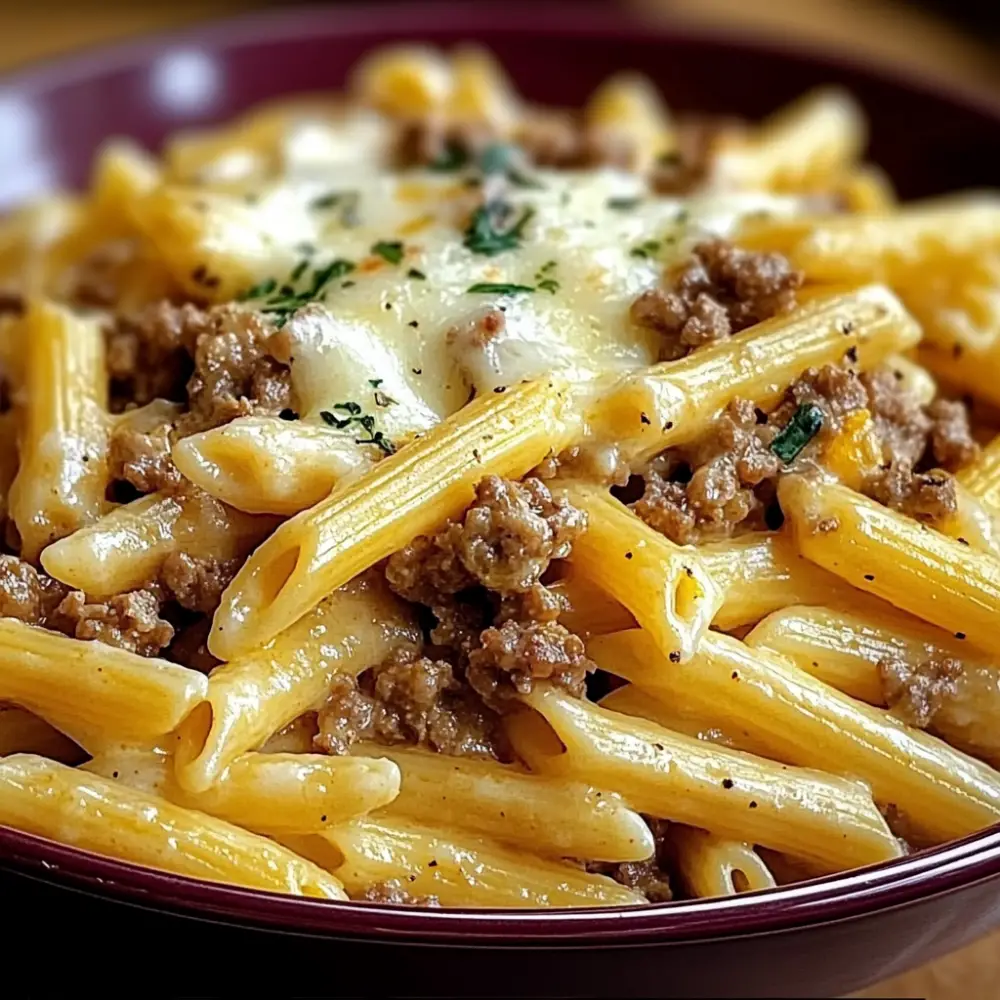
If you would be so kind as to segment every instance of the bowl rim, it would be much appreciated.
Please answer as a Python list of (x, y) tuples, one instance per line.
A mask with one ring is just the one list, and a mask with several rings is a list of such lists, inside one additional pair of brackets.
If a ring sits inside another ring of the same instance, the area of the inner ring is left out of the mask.
[[(834, 922), (912, 904), (1000, 877), (1000, 824), (957, 841), (892, 861), (798, 884), (725, 898), (681, 901), (636, 908), (539, 910), (425, 909), (381, 904), (319, 900), (208, 882), (132, 864), (0, 825), (0, 868), (114, 899), (185, 915), (314, 935), (473, 946), (556, 945), (562, 947), (641, 945), (740, 936)], [(808, 61), (833, 71), (846, 70), (974, 110), (1000, 125), (1000, 99), (988, 90), (944, 78), (932, 78), (900, 65), (872, 66), (842, 50), (737, 33), (717, 26), (636, 18), (635, 12), (572, 2), (521, 8), (513, 19), (508, 5), (492, 2), (473, 6), (450, 0), (389, 4), (373, 7), (355, 3), (326, 7), (294, 7), (241, 15), (96, 46), (73, 55), (50, 58), (0, 76), (0, 93), (29, 95), (82, 83), (146, 61), (174, 47), (187, 46), (223, 51), (264, 40), (287, 42), (321, 33), (329, 37), (363, 36), (391, 25), (392, 33), (419, 36), (431, 19), (446, 14), (448, 35), (545, 33), (565, 39), (598, 37), (622, 43), (670, 38), (673, 42), (752, 51), (787, 61)]]

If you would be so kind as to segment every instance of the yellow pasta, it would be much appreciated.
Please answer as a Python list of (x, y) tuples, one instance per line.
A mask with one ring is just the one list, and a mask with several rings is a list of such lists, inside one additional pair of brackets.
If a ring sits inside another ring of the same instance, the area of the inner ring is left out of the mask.
[(99, 776), (30, 755), (17, 755), (0, 760), (0, 823), (30, 833), (112, 857), (200, 879), (298, 895), (329, 899), (346, 899), (339, 880), (280, 845), (209, 816), (176, 806), (161, 798), (136, 791)]
[(97, 734), (104, 740), (147, 742), (173, 730), (205, 696), (209, 685), (203, 674), (167, 661), (144, 657), (100, 643), (76, 640), (10, 619), (0, 619), (0, 699), (31, 710), (88, 749)]
[(725, 405), (736, 396), (752, 400), (765, 409), (777, 403), (787, 386), (807, 368), (838, 362), (854, 347), (862, 367), (873, 367), (887, 356), (914, 346), (920, 338), (919, 328), (894, 295), (882, 286), (872, 285), (860, 289), (816, 295), (795, 312), (759, 324), (730, 339), (698, 350), (679, 361), (667, 362), (627, 377), (602, 403), (592, 418), (601, 437), (626, 442), (629, 455), (646, 458), (668, 446), (688, 443), (701, 436)]
[(79, 318), (63, 308), (44, 301), (36, 301), (22, 320), (21, 333), (27, 349), (26, 404), (21, 425), (20, 467), (9, 492), (8, 507), (22, 540), (22, 556), (34, 560), (45, 545), (95, 521), (104, 512), (107, 481), (107, 392), (103, 334), (97, 320)]
[(575, 570), (604, 589), (631, 612), (637, 621), (655, 638), (664, 655), (678, 661), (690, 658), (722, 602), (722, 594), (694, 551), (677, 546), (652, 529), (601, 487), (579, 483), (562, 488), (561, 493), (587, 515), (587, 530), (575, 541), (570, 559)]
[(647, 824), (615, 795), (583, 783), (560, 780), (529, 774), (517, 767), (471, 758), (459, 761), (444, 755), (415, 748), (361, 745), (351, 751), (373, 757), (380, 754), (398, 765), (402, 778), (399, 795), (379, 814), (388, 818), (401, 817), (416, 823), (459, 828), (543, 855), (611, 861), (641, 861), (651, 856), (655, 845)]
[(773, 888), (776, 884), (775, 879), (762, 859), (748, 843), (723, 839), (703, 830), (690, 827), (675, 826), (670, 829), (669, 836), (676, 855), (676, 863), (681, 880), (692, 895), (699, 898), (730, 896), (745, 892)]
[(218, 657), (229, 660), (269, 640), (307, 613), (324, 595), (463, 509), (471, 501), (475, 486), (485, 475), (522, 476), (551, 451), (558, 452), (572, 435), (572, 404), (566, 383), (553, 379), (531, 382), (475, 401), (323, 502), (286, 522), (250, 557), (226, 591), (213, 622), (208, 648)]
[[(783, 511), (793, 527), (796, 543), (802, 555), (858, 587), (989, 652), (1000, 653), (1000, 634), (995, 627), (1000, 609), (1000, 561), (946, 536), (925, 525), (840, 486), (817, 479), (786, 477), (779, 486), (779, 497)], [(832, 530), (815, 530), (822, 521)]]
[(584, 109), (585, 122), (597, 141), (625, 152), (630, 169), (646, 172), (659, 158), (673, 151), (676, 146), (676, 136), (661, 96), (650, 80), (638, 74), (626, 73), (610, 77), (592, 95)]
[[(932, 843), (965, 836), (997, 821), (1000, 816), (1000, 774), (951, 748), (946, 743), (906, 726), (887, 714), (851, 699), (794, 666), (790, 661), (721, 634), (705, 638), (696, 657), (687, 664), (672, 664), (659, 656), (650, 638), (641, 629), (592, 639), (587, 650), (599, 665), (656, 694), (717, 721), (719, 725), (741, 724), (778, 759), (806, 767), (815, 767), (868, 782), (878, 802), (897, 805), (919, 836)], [(712, 829), (711, 823), (691, 823)]]
[(917, 707), (927, 714), (926, 726), (957, 748), (1000, 764), (1000, 671), (991, 660), (941, 630), (890, 608), (863, 607), (860, 603), (856, 611), (835, 611), (821, 607), (792, 607), (765, 618), (744, 640), (751, 647), (768, 649), (791, 659), (804, 671), (851, 696), (874, 705), (884, 705), (887, 697), (878, 666), (883, 663), (911, 680), (917, 693)]
[(646, 898), (604, 876), (591, 874), (572, 864), (539, 858), (489, 840), (442, 827), (427, 827), (401, 819), (368, 818), (342, 825), (319, 836), (286, 840), (288, 844), (334, 873), (353, 898), (363, 898), (366, 891), (392, 881), (411, 898), (434, 897), (444, 906), (507, 908), (531, 908), (638, 905)]
[(976, 350), (957, 344), (948, 350), (932, 344), (923, 344), (917, 353), (918, 361), (949, 387), (963, 393), (968, 393), (994, 405), (1000, 404), (1000, 350)]
[(995, 517), (1000, 515), (1000, 434), (985, 446), (975, 460), (959, 470), (956, 476), (957, 480), (971, 496), (975, 497), (986, 511)]
[[(539, 772), (580, 779), (584, 776), (620, 794), (635, 810), (707, 829), (723, 837), (748, 840), (823, 863), (832, 871), (894, 857), (900, 851), (862, 784), (803, 769), (795, 769), (674, 733), (654, 724), (614, 713), (538, 684), (530, 695), (521, 697), (541, 715), (519, 714), (508, 719), (508, 729), (518, 754)], [(606, 636), (592, 641), (603, 644)]]
[(216, 668), (208, 681), (206, 699), (182, 724), (176, 754), (176, 774), (181, 787), (192, 793), (204, 792), (235, 759), (245, 752), (260, 747), (268, 738), (307, 711), (319, 707), (327, 695), (333, 676), (338, 673), (356, 674), (384, 659), (393, 648), (419, 646), (420, 634), (409, 613), (387, 590), (384, 580), (373, 577), (361, 579), (339, 589), (269, 645)]
[(44, 548), (40, 560), (44, 569), (54, 578), (93, 597), (104, 597), (143, 587), (156, 578), (163, 563), (170, 554), (177, 553), (223, 561), (246, 556), (277, 524), (275, 518), (250, 516), (217, 501), (207, 494), (191, 489), (179, 494), (152, 493), (113, 510), (93, 523)]
[(222, 772), (212, 786), (200, 793), (186, 793), (176, 781), (172, 757), (166, 750), (122, 747), (101, 750), (85, 765), (85, 769), (150, 794), (155, 794), (186, 808), (201, 811), (255, 831), (273, 835), (314, 832), (370, 812), (392, 801), (400, 789), (400, 770), (391, 760), (361, 757), (342, 757), (304, 753), (250, 753), (240, 756)]
[(322, 501), (340, 481), (366, 470), (372, 462), (351, 438), (318, 424), (252, 416), (235, 420), (220, 427), (184, 438), (173, 447), (172, 457), (180, 472), (197, 486), (234, 508), (251, 513), (269, 513), (290, 516)]

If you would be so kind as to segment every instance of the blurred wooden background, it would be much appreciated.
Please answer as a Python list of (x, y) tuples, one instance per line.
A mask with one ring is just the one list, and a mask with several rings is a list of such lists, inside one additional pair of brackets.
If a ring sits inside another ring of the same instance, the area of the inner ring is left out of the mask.
[[(960, 2), (918, 4), (897, 0), (624, 0), (623, 4), (651, 19), (670, 18), (781, 39), (838, 48), (860, 58), (893, 65), (928, 76), (1000, 90), (1000, 58), (987, 27), (1000, 34), (1000, 12), (991, 18), (988, 5)], [(38, 59), (50, 57), (87, 46), (278, 4), (236, 0), (176, 0), (172, 3), (119, 0), (45, 0), (30, 2), (10, 0), (0, 6), (0, 71)], [(1000, 934), (922, 969), (860, 993), (859, 997), (916, 998), (927, 1000), (996, 1000), (1000, 995)], [(934, 9), (951, 14), (956, 21), (966, 14), (977, 31), (965, 31), (929, 12)]]

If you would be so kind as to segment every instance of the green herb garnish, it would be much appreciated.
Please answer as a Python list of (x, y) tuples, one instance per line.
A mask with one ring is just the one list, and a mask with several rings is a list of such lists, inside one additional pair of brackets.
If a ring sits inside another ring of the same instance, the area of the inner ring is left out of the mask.
[(331, 191), (312, 199), (309, 204), (310, 208), (316, 210), (324, 210), (334, 207), (340, 202), (343, 197), (343, 193)]
[(503, 294), (533, 293), (536, 290), (534, 286), (512, 283), (496, 283), (485, 282), (474, 284), (467, 289), (467, 293), (481, 294), (486, 294), (490, 293)]
[(560, 283), (551, 275), (557, 266), (557, 261), (550, 260), (539, 269), (535, 276), (536, 286), (537, 290), (543, 290), (553, 294), (559, 289)]
[(398, 241), (379, 241), (371, 246), (371, 253), (381, 257), (389, 263), (396, 265), (402, 261), (404, 254), (404, 246), (402, 242)]
[(661, 248), (661, 241), (657, 240), (647, 240), (635, 247), (630, 252), (630, 256), (647, 259), (656, 254)]
[(474, 212), (469, 226), (465, 233), (463, 244), (472, 252), (489, 256), (493, 256), (519, 247), (524, 228), (535, 213), (532, 207), (525, 208), (519, 219), (508, 229), (497, 229), (499, 223), (498, 216), (505, 215), (511, 211), (511, 207), (504, 202), (494, 202), (480, 207)]
[(416, 280), (426, 280), (426, 274), (418, 269), (416, 268), (410, 268), (407, 273), (407, 277)]
[(265, 300), (259, 307), (261, 312), (273, 317), (277, 326), (282, 327), (295, 312), (320, 296), (329, 282), (353, 271), (356, 265), (346, 259), (337, 259), (322, 267), (314, 269), (306, 288), (298, 288), (297, 284), (306, 274), (309, 268), (309, 260), (300, 261), (293, 269), (288, 280), (279, 286), (277, 279), (268, 278), (246, 290), (238, 298), (244, 301), (259, 299)]
[(773, 453), (786, 465), (794, 461), (822, 427), (824, 420), (823, 410), (817, 404), (810, 403), (799, 406), (788, 423), (769, 445)]
[(606, 203), (606, 208), (617, 211), (629, 211), (635, 209), (641, 202), (640, 197), (617, 197), (615, 198), (609, 198)]
[(320, 417), (329, 426), (342, 430), (354, 425), (361, 427), (368, 436), (355, 438), (355, 443), (362, 444), (375, 444), (386, 456), (395, 453), (395, 447), (382, 431), (375, 431), (375, 416), (368, 414), (364, 414), (360, 405), (355, 402), (335, 403), (333, 409), (348, 414), (344, 417), (340, 417), (326, 410), (320, 410)]
[(340, 208), (340, 222), (346, 227), (355, 227), (358, 223), (358, 208), (360, 197), (358, 191), (351, 191), (341, 192), (331, 191), (314, 199), (309, 203), (309, 207), (314, 210), (328, 210), (334, 208)]
[(434, 160), (428, 164), (428, 169), (438, 172), (453, 172), (465, 167), (469, 162), (469, 156), (466, 150), (456, 143), (448, 143), (440, 155)]
[(537, 189), (543, 187), (540, 183), (523, 172), (518, 161), (521, 157), (521, 149), (514, 145), (502, 143), (494, 143), (484, 149), (479, 158), (478, 164), (481, 171), (485, 176), (501, 175), (517, 187)]

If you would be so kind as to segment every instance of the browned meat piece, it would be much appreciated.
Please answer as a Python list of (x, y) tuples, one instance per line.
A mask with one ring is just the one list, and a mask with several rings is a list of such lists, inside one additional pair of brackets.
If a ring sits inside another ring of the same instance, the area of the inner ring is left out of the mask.
[(555, 622), (520, 622), (507, 620), (498, 628), (488, 628), (481, 635), (481, 647), (471, 652), (466, 676), (470, 685), (483, 699), (486, 704), (499, 710), (517, 693), (529, 693), (536, 679), (550, 680), (576, 697), (584, 696), (586, 675), (596, 667), (586, 656), (583, 640)]
[(155, 656), (173, 640), (174, 628), (159, 616), (160, 602), (158, 596), (150, 590), (139, 590), (111, 597), (107, 602), (87, 603), (85, 595), (79, 591), (70, 592), (56, 610), (54, 616), (61, 630), (81, 640), (95, 640), (145, 656)]
[(874, 416), (876, 429), (883, 446), (883, 455), (886, 462), (907, 463), (912, 467), (918, 464), (926, 449), (932, 423), (917, 399), (903, 388), (901, 382), (890, 369), (882, 368), (873, 372), (863, 374), (860, 379), (868, 394), (867, 407)]
[(695, 247), (690, 260), (667, 276), (667, 289), (653, 289), (642, 294), (632, 305), (629, 315), (636, 324), (655, 330), (663, 335), (660, 360), (675, 360), (704, 344), (723, 339), (765, 319), (791, 310), (796, 305), (796, 293), (803, 280), (802, 273), (792, 269), (787, 259), (779, 254), (747, 251), (719, 239), (703, 242)]
[(173, 599), (185, 609), (206, 614), (212, 614), (219, 605), (222, 593), (234, 577), (241, 564), (239, 559), (220, 561), (212, 557), (193, 556), (183, 552), (169, 554), (161, 567), (160, 580)]
[(15, 618), (28, 624), (47, 625), (67, 593), (67, 588), (19, 558), (11, 555), (0, 555), (0, 617)]
[(166, 659), (206, 674), (210, 673), (221, 661), (209, 652), (206, 644), (211, 627), (211, 619), (206, 617), (190, 625), (179, 629), (173, 641), (163, 654)]
[(386, 568), (386, 577), (392, 589), (404, 599), (431, 607), (447, 603), (450, 597), (475, 585), (476, 580), (466, 568), (461, 557), (462, 525), (451, 524), (433, 536), (420, 536), (389, 559)]
[(656, 849), (652, 857), (643, 861), (618, 863), (591, 862), (586, 865), (588, 871), (609, 876), (616, 881), (645, 895), (648, 901), (652, 903), (672, 901), (673, 897), (667, 866), (668, 845), (666, 840), (669, 824), (665, 821), (644, 816), (653, 833), (656, 844)]
[(626, 486), (632, 471), (616, 445), (596, 445), (575, 445), (556, 455), (549, 455), (529, 474), (544, 481), (559, 478), (580, 478), (609, 485)]
[(319, 713), (317, 746), (329, 753), (344, 753), (355, 742), (369, 740), (385, 744), (406, 743), (420, 745), (451, 755), (480, 755), (506, 759), (507, 753), (497, 718), (457, 676), (449, 663), (400, 650), (382, 664), (367, 671), (358, 679), (346, 676), (336, 678), (327, 702)]
[(440, 900), (434, 896), (413, 896), (406, 891), (400, 879), (390, 879), (370, 885), (359, 898), (364, 901), (394, 905), (411, 905), (435, 908), (440, 906)]
[(939, 522), (956, 513), (958, 509), (955, 481), (949, 474), (939, 471), (915, 474), (907, 460), (893, 462), (870, 479), (865, 488), (867, 494), (884, 505), (924, 522)]
[(978, 455), (979, 447), (972, 436), (967, 407), (961, 402), (937, 399), (927, 406), (927, 415), (931, 421), (931, 449), (936, 465), (953, 471), (970, 462)]
[(953, 658), (938, 659), (929, 659), (914, 666), (898, 659), (883, 659), (878, 665), (884, 695), (887, 703), (896, 715), (909, 724), (921, 728), (927, 728), (943, 703), (956, 697), (958, 684), (963, 676), (963, 665)]
[(569, 602), (565, 596), (539, 583), (527, 591), (505, 595), (501, 599), (500, 606), (496, 615), (496, 623), (501, 624), (510, 620), (544, 623), (553, 622), (570, 607)]
[(159, 491), (174, 491), (182, 485), (183, 478), (171, 459), (169, 437), (172, 425), (164, 422), (159, 427), (147, 432), (134, 428), (126, 423), (116, 428), (110, 435), (108, 459), (110, 479), (128, 482), (137, 491), (144, 494)]

